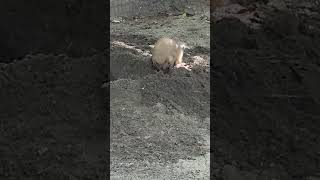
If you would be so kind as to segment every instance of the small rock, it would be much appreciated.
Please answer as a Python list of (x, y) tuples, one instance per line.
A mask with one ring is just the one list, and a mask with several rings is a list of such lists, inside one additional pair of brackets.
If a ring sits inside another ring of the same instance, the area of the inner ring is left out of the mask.
[(119, 23), (123, 21), (121, 17), (117, 18), (112, 18), (111, 21), (113, 23)]
[(189, 8), (188, 8), (185, 10), (186, 16), (191, 17), (189, 16), (194, 16), (195, 15), (195, 11), (193, 9)]
[(101, 88), (108, 88), (109, 87), (109, 83), (103, 83), (101, 86)]
[(38, 150), (38, 154), (41, 156), (42, 155), (48, 151), (48, 148), (47, 147), (43, 147)]
[(120, 23), (120, 21), (118, 20), (112, 20), (113, 23)]

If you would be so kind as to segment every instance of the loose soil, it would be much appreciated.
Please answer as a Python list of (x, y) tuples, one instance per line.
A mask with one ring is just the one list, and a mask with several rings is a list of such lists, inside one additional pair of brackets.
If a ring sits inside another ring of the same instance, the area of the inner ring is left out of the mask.
[(0, 137), (1, 149), (0, 174), (2, 179), (105, 179), (106, 171), (106, 127), (107, 111), (105, 110), (107, 93), (100, 86), (106, 80), (107, 69), (106, 58), (104, 54), (99, 54), (89, 57), (73, 58), (63, 55), (56, 56), (52, 55), (37, 54), (27, 56), (21, 60), (7, 64), (1, 64), (0, 73), (0, 116), (1, 122)]
[[(228, 13), (225, 18), (218, 17), (212, 27), (214, 46), (211, 59), (213, 63), (211, 70), (213, 75), (211, 81), (213, 85), (212, 94), (214, 101), (211, 108), (213, 114), (211, 118), (212, 130), (214, 135), (211, 144), (213, 152), (212, 159), (214, 170), (213, 175), (217, 180), (224, 176), (233, 179), (319, 179), (320, 160), (319, 115), (319, 78), (320, 39), (319, 12), (315, 5), (305, 3), (297, 3), (286, 8), (268, 5), (259, 5), (257, 9), (244, 8), (237, 13)], [(248, 19), (242, 19), (251, 13), (251, 23), (246, 23)], [(259, 22), (259, 26), (252, 26), (252, 22)]]
[[(209, 148), (210, 144), (209, 123), (210, 84), (209, 73), (209, 24), (207, 20), (199, 16), (187, 17), (177, 16), (179, 17), (169, 17), (147, 18), (132, 20), (126, 19), (120, 22), (111, 24), (111, 76), (112, 80), (110, 84), (111, 126), (111, 179), (209, 179)], [(150, 60), (150, 45), (154, 44), (156, 40), (164, 35), (186, 43), (190, 48), (186, 50), (183, 61), (194, 67), (189, 71), (185, 69), (176, 69), (169, 74), (165, 74), (152, 68)]]

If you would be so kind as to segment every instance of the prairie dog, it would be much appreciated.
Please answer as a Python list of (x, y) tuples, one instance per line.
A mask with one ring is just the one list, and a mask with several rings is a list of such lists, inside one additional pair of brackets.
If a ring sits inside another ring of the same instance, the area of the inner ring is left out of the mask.
[(162, 69), (162, 70), (167, 72), (175, 66), (181, 64), (183, 60), (183, 56), (185, 45), (183, 44), (178, 43), (174, 40), (166, 37), (162, 37), (164, 38), (160, 38), (155, 44), (154, 47), (151, 51), (152, 55), (152, 63), (158, 70)]

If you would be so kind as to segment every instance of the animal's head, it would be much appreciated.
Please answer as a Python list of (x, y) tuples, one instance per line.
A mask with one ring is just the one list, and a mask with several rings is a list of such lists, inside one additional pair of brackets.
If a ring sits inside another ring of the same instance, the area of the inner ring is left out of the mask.
[(185, 43), (179, 42), (176, 44), (176, 48), (179, 49), (183, 50), (184, 51), (187, 47)]

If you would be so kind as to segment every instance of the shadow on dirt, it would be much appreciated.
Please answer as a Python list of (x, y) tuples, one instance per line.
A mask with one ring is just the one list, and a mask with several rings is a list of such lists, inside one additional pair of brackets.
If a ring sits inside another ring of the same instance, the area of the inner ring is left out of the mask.
[(137, 79), (147, 75), (155, 73), (155, 71), (151, 66), (151, 61), (150, 57), (146, 57), (141, 55), (141, 54), (136, 52), (133, 50), (128, 50), (127, 48), (117, 47), (113, 47), (111, 48), (110, 59), (110, 73), (113, 78), (109, 80), (111, 81), (124, 78), (131, 79)]

